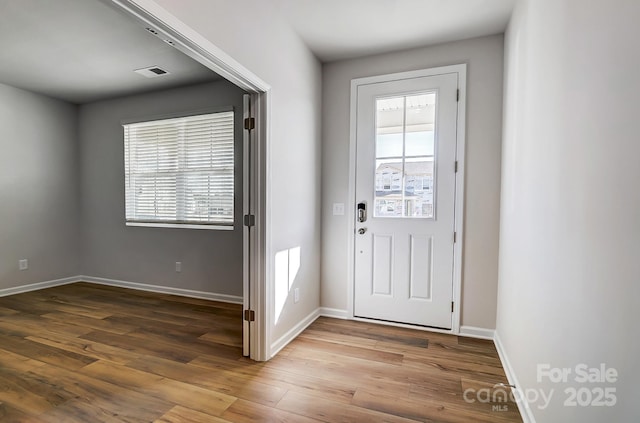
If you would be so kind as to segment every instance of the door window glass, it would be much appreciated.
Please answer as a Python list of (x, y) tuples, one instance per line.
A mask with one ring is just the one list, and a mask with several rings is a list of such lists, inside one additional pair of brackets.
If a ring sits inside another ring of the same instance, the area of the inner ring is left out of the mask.
[(376, 140), (375, 197), (374, 217), (434, 218), (434, 183), (436, 92), (426, 92), (417, 94), (389, 97), (376, 99)]

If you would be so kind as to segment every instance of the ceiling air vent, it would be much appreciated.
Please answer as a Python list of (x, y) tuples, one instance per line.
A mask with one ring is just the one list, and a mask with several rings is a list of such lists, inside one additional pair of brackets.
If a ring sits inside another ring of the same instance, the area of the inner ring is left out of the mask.
[(157, 66), (152, 66), (146, 68), (138, 69), (133, 72), (135, 72), (148, 78), (153, 78), (161, 76), (167, 75), (170, 73), (169, 72)]

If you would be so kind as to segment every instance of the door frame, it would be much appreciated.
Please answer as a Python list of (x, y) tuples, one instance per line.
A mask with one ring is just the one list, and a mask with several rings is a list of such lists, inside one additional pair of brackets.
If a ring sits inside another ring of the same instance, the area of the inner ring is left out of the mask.
[(270, 257), (269, 203), (270, 199), (268, 182), (269, 166), (269, 140), (271, 87), (266, 83), (216, 46), (155, 3), (147, 2), (142, 7), (140, 0), (98, 0), (119, 10), (145, 26), (154, 29), (157, 37), (170, 44), (180, 51), (208, 68), (250, 94), (250, 106), (256, 124), (251, 136), (253, 144), (251, 157), (245, 154), (243, 159), (244, 173), (250, 175), (250, 180), (244, 181), (243, 194), (246, 204), (244, 212), (255, 216), (255, 225), (248, 229), (243, 224), (243, 302), (250, 305), (255, 314), (255, 320), (250, 322), (249, 357), (254, 360), (263, 361), (269, 359), (269, 327), (267, 323), (268, 293), (273, 292), (267, 277), (269, 271), (267, 257)]
[[(347, 318), (349, 319), (424, 330), (456, 334), (460, 333), (461, 307), (462, 270), (464, 204), (465, 158), (466, 86), (466, 63), (447, 66), (382, 75), (352, 79), (351, 83), (350, 108), (349, 172), (349, 180), (347, 210), (348, 255), (347, 278)], [(357, 98), (358, 88), (364, 85), (445, 74), (457, 73), (459, 91), (457, 113), (456, 150), (456, 160), (458, 164), (455, 183), (455, 203), (454, 230), (456, 234), (456, 241), (454, 245), (453, 290), (453, 299), (452, 326), (450, 330), (359, 318), (354, 316), (355, 286), (355, 230), (356, 186)]]

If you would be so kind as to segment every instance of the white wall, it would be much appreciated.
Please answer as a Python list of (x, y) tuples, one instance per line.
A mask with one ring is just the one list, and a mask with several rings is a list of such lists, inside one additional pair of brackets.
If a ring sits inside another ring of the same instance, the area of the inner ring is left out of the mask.
[(319, 303), (320, 211), (320, 133), (321, 67), (318, 61), (268, 1), (234, 0), (134, 0), (138, 4), (153, 12), (160, 6), (197, 32), (271, 86), (269, 150), (270, 159), (268, 176), (270, 217), (269, 227), (271, 236), (269, 246), (271, 254), (267, 259), (271, 267), (270, 280), (274, 279), (274, 258), (278, 252), (300, 247), (301, 264), (292, 288), (300, 287), (300, 301), (295, 305), (291, 294), (288, 297), (278, 323), (272, 322), (270, 340), (275, 341), (316, 309)]
[[(537, 409), (541, 402), (529, 404), (538, 422), (632, 422), (640, 419), (637, 403), (640, 394), (638, 358), (640, 351), (637, 324), (640, 309), (639, 254), (640, 215), (638, 117), (640, 57), (638, 53), (640, 3), (635, 0), (520, 0), (506, 36), (506, 68), (499, 290), (497, 334), (522, 389), (555, 390), (552, 402), (546, 410)], [(581, 363), (596, 367), (602, 363), (617, 370), (620, 376), (617, 383), (595, 384), (553, 384), (545, 378), (540, 384), (536, 378), (537, 365), (546, 363), (558, 367), (572, 368)], [(567, 396), (563, 391), (568, 385), (578, 388), (611, 387), (617, 388), (617, 407), (564, 407), (563, 403)]]
[(323, 230), (321, 301), (322, 306), (342, 310), (347, 310), (347, 256), (348, 233), (346, 216), (332, 216), (332, 203), (345, 203), (348, 207), (349, 153), (350, 81), (355, 78), (462, 63), (468, 63), (467, 100), (467, 121), (463, 275), (462, 325), (494, 329), (497, 285), (502, 107), (503, 39), (502, 34), (427, 47), (325, 64), (323, 75), (323, 158), (322, 226)]
[[(63, 278), (77, 274), (79, 266), (79, 220), (77, 147), (76, 126), (76, 106), (59, 100), (0, 84), (0, 289)], [(18, 259), (29, 259), (29, 270), (18, 271)]]
[[(242, 297), (242, 141), (243, 91), (226, 81), (222, 81), (119, 98), (82, 105), (79, 110), (79, 130), (81, 171), (82, 237), (82, 274), (92, 276)], [(151, 118), (169, 114), (176, 114), (222, 106), (233, 106), (235, 113), (235, 159), (237, 164), (235, 175), (235, 224), (233, 231), (138, 227), (125, 226), (123, 120)], [(182, 271), (177, 273), (174, 266), (177, 261), (182, 262)]]

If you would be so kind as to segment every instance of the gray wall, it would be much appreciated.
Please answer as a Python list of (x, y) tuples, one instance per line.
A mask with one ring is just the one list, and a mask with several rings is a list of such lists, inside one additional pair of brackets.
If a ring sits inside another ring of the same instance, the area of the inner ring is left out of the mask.
[[(638, 406), (640, 369), (637, 358), (640, 354), (637, 324), (640, 316), (639, 252), (640, 216), (638, 114), (640, 57), (638, 53), (640, 2), (634, 0), (561, 0), (520, 0), (506, 36), (505, 111), (497, 336), (522, 390), (555, 391), (550, 405), (544, 410), (540, 401), (529, 404), (537, 422), (640, 422)], [(592, 393), (595, 388), (616, 388), (617, 406), (564, 407), (567, 387), (582, 388)], [(615, 383), (576, 383), (575, 366), (583, 363), (590, 367), (616, 368), (620, 377)], [(567, 383), (553, 383), (547, 378), (537, 379), (537, 365), (572, 369)]]
[[(79, 223), (78, 178), (76, 122), (77, 106), (5, 85), (0, 83), (0, 289), (62, 278), (78, 274), (79, 267)], [(29, 270), (18, 271), (18, 259), (29, 259)]]
[[(203, 109), (209, 107), (233, 105), (236, 112), (236, 163), (242, 163), (242, 99), (243, 91), (226, 81), (211, 83), (98, 102), (80, 106), (79, 117), (81, 202), (82, 212), (82, 274), (91, 276), (238, 296), (242, 296), (242, 228), (240, 224), (242, 211), (242, 166), (236, 168), (236, 223), (234, 231), (136, 227), (125, 227), (123, 133), (121, 121), (125, 119), (142, 118)], [(175, 261), (182, 261), (182, 273), (175, 272)]]
[(466, 163), (463, 270), (462, 315), (461, 324), (490, 329), (495, 328), (495, 318), (497, 287), (502, 109), (503, 35), (495, 35), (423, 48), (325, 64), (323, 76), (323, 114), (322, 259), (321, 306), (347, 310), (347, 250), (348, 234), (346, 216), (332, 216), (332, 203), (345, 203), (348, 207), (349, 154), (350, 80), (355, 78), (462, 63), (467, 63), (468, 78), (467, 82)]

